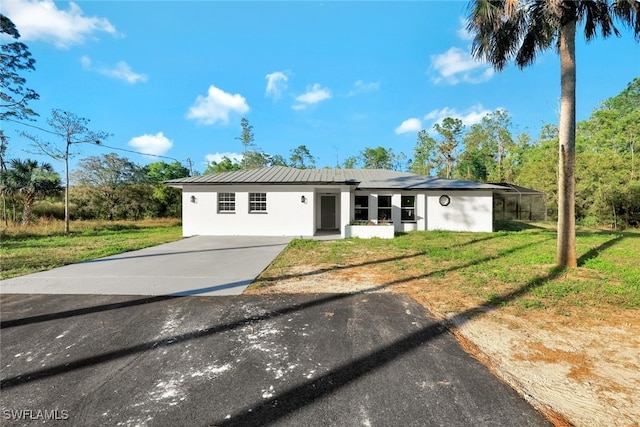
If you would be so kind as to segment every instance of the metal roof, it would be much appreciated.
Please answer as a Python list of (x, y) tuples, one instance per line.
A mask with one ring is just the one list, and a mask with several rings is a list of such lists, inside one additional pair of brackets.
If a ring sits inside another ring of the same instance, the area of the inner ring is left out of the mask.
[(502, 187), (498, 192), (503, 193), (512, 193), (532, 195), (544, 195), (545, 193), (541, 191), (536, 190), (515, 185), (514, 184), (504, 183), (491, 183), (495, 185)]
[(405, 172), (377, 169), (302, 169), (280, 166), (274, 166), (249, 170), (226, 172), (197, 176), (166, 181), (167, 185), (178, 187), (186, 185), (222, 185), (245, 184), (266, 184), (270, 185), (285, 184), (289, 185), (294, 184), (306, 185), (311, 184), (339, 184), (354, 185), (359, 189), (437, 189), (460, 190), (478, 189), (493, 190), (505, 189), (500, 186), (469, 181), (423, 176)]

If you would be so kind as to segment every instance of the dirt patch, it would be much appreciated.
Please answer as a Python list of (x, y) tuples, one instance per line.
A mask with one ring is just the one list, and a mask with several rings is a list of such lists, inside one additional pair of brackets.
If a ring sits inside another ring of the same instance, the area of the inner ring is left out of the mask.
[(620, 313), (604, 306), (560, 313), (549, 310), (523, 310), (509, 306), (496, 309), (478, 308), (480, 303), (462, 294), (439, 292), (437, 281), (392, 279), (382, 270), (364, 266), (345, 270), (315, 265), (311, 267), (293, 267), (277, 279), (260, 288), (250, 288), (247, 293), (388, 292), (408, 293), (438, 317), (448, 324), (465, 349), (485, 364), (500, 378), (509, 384), (557, 426), (640, 426), (640, 310), (630, 310)]

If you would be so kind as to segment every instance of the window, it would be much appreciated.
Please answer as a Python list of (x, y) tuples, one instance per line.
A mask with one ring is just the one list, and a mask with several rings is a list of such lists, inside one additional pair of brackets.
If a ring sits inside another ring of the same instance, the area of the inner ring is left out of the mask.
[(392, 217), (391, 214), (392, 210), (391, 206), (392, 206), (391, 196), (378, 196), (378, 221), (391, 221)]
[(369, 196), (355, 196), (355, 211), (354, 220), (369, 220), (369, 211), (368, 206)]
[(412, 222), (416, 221), (415, 210), (415, 195), (403, 195), (401, 198), (401, 218), (402, 222)]
[(267, 193), (249, 193), (249, 212), (267, 212)]
[(441, 195), (439, 199), (439, 201), (440, 205), (444, 206), (448, 206), (450, 204), (451, 200), (449, 196), (447, 195)]
[(231, 212), (231, 213), (235, 212), (235, 193), (218, 193), (218, 212)]

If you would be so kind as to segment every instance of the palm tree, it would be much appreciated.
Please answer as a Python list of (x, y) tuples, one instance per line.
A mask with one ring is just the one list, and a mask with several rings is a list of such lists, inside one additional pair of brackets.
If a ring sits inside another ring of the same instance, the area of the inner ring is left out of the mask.
[(59, 175), (55, 173), (52, 166), (48, 163), (43, 163), (39, 165), (37, 161), (33, 160), (26, 160), (12, 159), (10, 162), (10, 168), (3, 172), (0, 187), (8, 194), (14, 194), (22, 196), (23, 206), (22, 225), (28, 224), (30, 220), (32, 209), (37, 197), (42, 197), (59, 193), (62, 189)]
[(577, 267), (575, 239), (575, 134), (576, 74), (575, 41), (577, 25), (584, 26), (584, 36), (587, 41), (593, 39), (599, 31), (603, 38), (620, 34), (614, 23), (614, 18), (632, 28), (636, 39), (640, 41), (640, 0), (580, 0), (576, 1), (556, 0), (475, 0), (470, 3), (467, 29), (474, 35), (472, 53), (476, 58), (488, 61), (500, 72), (512, 58), (520, 69), (533, 64), (537, 54), (556, 44), (560, 58), (561, 103), (559, 125), (558, 222), (557, 255), (556, 263), (560, 266)]

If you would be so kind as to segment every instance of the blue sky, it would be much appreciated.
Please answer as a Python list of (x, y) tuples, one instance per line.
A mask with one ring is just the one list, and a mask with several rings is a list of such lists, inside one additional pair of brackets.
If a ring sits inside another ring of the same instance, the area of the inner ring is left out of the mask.
[[(104, 144), (114, 148), (164, 156), (168, 159), (115, 150), (140, 165), (159, 160), (193, 160), (195, 170), (204, 171), (207, 161), (242, 153), (240, 119), (245, 116), (254, 128), (256, 146), (268, 154), (289, 157), (292, 148), (305, 144), (320, 167), (332, 167), (368, 147), (382, 146), (411, 157), (417, 133), (447, 116), (460, 118), (467, 126), (477, 122), (486, 114), (501, 107), (510, 113), (515, 132), (527, 131), (535, 137), (544, 123), (557, 123), (559, 92), (559, 60), (553, 50), (541, 55), (533, 66), (521, 71), (511, 64), (499, 73), (469, 57), (470, 41), (464, 29), (467, 1), (382, 2), (304, 1), (273, 2), (163, 1), (83, 1), (77, 2), (1, 0), (0, 12), (12, 19), (36, 60), (36, 70), (25, 74), (27, 85), (41, 95), (31, 106), (41, 115), (33, 125), (45, 128), (52, 109), (64, 109), (91, 120), (90, 128), (114, 134)], [(633, 78), (640, 76), (640, 47), (626, 27), (621, 27), (623, 37), (578, 44), (578, 120), (585, 120), (600, 101), (620, 93)], [(9, 157), (47, 159), (34, 155), (32, 145), (17, 132), (23, 130), (55, 140), (35, 129), (8, 122), (1, 124), (10, 138)], [(112, 152), (109, 148), (84, 145), (75, 159)], [(62, 164), (52, 163), (61, 172)]]

